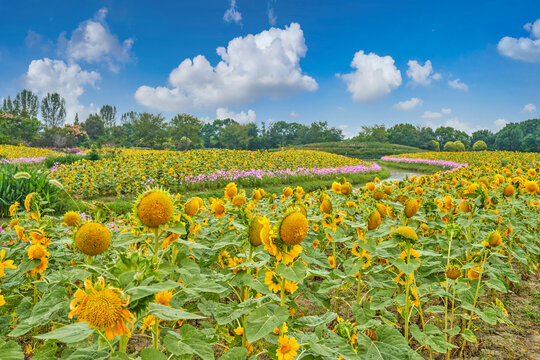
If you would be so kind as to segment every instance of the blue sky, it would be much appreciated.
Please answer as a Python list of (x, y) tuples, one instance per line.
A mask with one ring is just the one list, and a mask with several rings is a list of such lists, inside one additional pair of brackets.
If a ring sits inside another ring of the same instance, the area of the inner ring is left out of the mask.
[(303, 122), (324, 121), (342, 128), (347, 136), (355, 135), (362, 125), (384, 124), (388, 126), (402, 122), (435, 127), (450, 125), (469, 132), (482, 128), (496, 130), (506, 124), (540, 116), (540, 3), (536, 1), (318, 1), (251, 0), (187, 1), (160, 1), (150, 6), (148, 1), (0, 1), (0, 13), (4, 14), (0, 31), (0, 98), (15, 94), (23, 88), (30, 88), (41, 95), (56, 91), (66, 98), (70, 123), (76, 111), (82, 119), (104, 104), (116, 105), (119, 113), (130, 110), (162, 113), (167, 119), (179, 112), (187, 112), (206, 120), (230, 116), (241, 122), (279, 120)]

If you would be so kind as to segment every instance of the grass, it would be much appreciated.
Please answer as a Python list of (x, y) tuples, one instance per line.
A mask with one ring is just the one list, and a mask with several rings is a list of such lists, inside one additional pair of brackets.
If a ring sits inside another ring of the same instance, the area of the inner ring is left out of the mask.
[[(89, 212), (96, 202), (101, 202), (116, 214), (121, 215), (131, 212), (136, 196), (125, 196), (123, 197), (103, 197), (92, 199), (86, 199), (76, 198), (72, 201), (68, 199), (62, 202), (64, 206), (56, 211), (58, 216), (69, 210), (84, 212)], [(326, 176), (324, 177), (300, 181), (296, 178), (289, 178), (273, 184), (263, 186), (264, 190), (269, 194), (281, 194), (286, 186), (296, 187), (301, 185), (305, 192), (310, 192), (325, 187), (329, 189), (334, 181), (340, 181), (343, 177), (333, 176)], [(390, 173), (384, 169), (380, 171), (373, 171), (364, 173), (348, 174), (344, 177), (353, 185), (362, 185), (372, 180), (376, 177), (382, 180), (389, 177)], [(182, 201), (187, 201), (189, 198), (197, 196), (206, 199), (223, 197), (223, 188), (218, 189), (214, 188), (193, 190), (191, 191), (181, 192)], [(248, 186), (244, 187), (239, 185), (239, 189), (245, 189), (247, 197), (251, 196), (252, 191), (261, 187), (261, 186)]]
[(317, 143), (293, 146), (286, 148), (289, 149), (312, 150), (322, 151), (355, 158), (364, 159), (379, 159), (383, 156), (405, 153), (425, 152), (426, 150), (414, 147), (402, 145), (376, 142), (368, 142), (370, 143), (347, 140), (343, 140), (345, 141), (337, 142)]
[(434, 173), (447, 169), (449, 169), (442, 166), (429, 164), (417, 163), (396, 162), (390, 161), (378, 160), (377, 163), (382, 167), (393, 168), (397, 169), (408, 170), (426, 173)]

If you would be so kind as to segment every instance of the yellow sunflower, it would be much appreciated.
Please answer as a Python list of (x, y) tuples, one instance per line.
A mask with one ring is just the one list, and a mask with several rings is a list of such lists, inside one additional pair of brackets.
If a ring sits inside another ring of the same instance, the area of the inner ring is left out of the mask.
[(148, 191), (140, 196), (136, 203), (134, 211), (136, 218), (138, 218), (142, 224), (150, 228), (156, 228), (167, 223), (172, 217), (174, 209), (173, 203), (168, 193), (162, 190), (156, 188)]
[(294, 337), (289, 337), (286, 335), (282, 335), (284, 336), (279, 337), (278, 341), (279, 345), (276, 351), (276, 355), (279, 360), (292, 360), (296, 357), (299, 346), (297, 342)]
[(86, 223), (78, 229), (75, 235), (75, 246), (83, 253), (87, 255), (97, 255), (103, 253), (109, 246), (111, 239), (111, 235), (109, 229), (102, 224), (98, 223)]

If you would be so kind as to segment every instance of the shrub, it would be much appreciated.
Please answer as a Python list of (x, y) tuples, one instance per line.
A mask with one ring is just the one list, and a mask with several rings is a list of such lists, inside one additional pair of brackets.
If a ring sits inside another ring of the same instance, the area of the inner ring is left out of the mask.
[(446, 151), (456, 151), (456, 146), (455, 148), (454, 142), (450, 141), (448, 142), (444, 145), (444, 146), (443, 150)]
[(487, 145), (483, 140), (479, 140), (474, 143), (473, 148), (474, 151), (480, 151), (485, 150), (487, 149)]
[(435, 151), (440, 151), (440, 146), (439, 142), (435, 140), (431, 140), (428, 147), (429, 147), (430, 150)]
[(455, 141), (454, 144), (455, 150), (453, 151), (465, 151), (465, 146), (462, 142), (458, 140), (459, 141)]

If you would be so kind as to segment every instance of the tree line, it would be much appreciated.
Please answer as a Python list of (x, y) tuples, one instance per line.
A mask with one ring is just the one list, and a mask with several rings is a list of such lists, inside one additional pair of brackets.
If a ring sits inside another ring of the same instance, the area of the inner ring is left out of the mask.
[[(345, 138), (341, 130), (324, 122), (314, 122), (309, 125), (284, 121), (242, 124), (232, 119), (217, 119), (211, 122), (204, 122), (194, 116), (185, 113), (176, 115), (167, 121), (163, 115), (144, 112), (140, 113), (131, 111), (118, 116), (115, 106), (105, 105), (82, 121), (76, 113), (72, 124), (66, 124), (65, 100), (57, 93), (49, 93), (40, 102), (37, 95), (28, 90), (23, 90), (12, 99), (9, 95), (4, 99), (0, 111), (0, 143), (24, 143), (28, 145), (52, 147), (87, 147), (98, 146), (139, 147), (157, 149), (221, 148), (254, 150), (259, 149), (271, 149), (304, 144), (341, 141)], [(470, 135), (448, 126), (435, 129), (407, 124), (398, 124), (388, 128), (384, 125), (363, 126), (358, 135), (350, 141), (393, 143), (437, 151), (442, 150), (452, 151), (475, 150), (501, 150), (540, 151), (540, 119), (531, 119), (520, 123), (510, 123), (496, 133), (486, 130), (478, 130)]]

